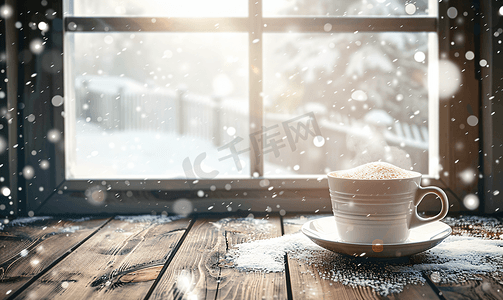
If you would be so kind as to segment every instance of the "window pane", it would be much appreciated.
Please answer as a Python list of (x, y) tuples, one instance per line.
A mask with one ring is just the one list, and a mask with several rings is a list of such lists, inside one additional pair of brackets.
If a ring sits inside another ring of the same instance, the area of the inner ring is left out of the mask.
[[(67, 33), (67, 52), (72, 54), (65, 71), (68, 75), (66, 91), (75, 91), (74, 97), (67, 94), (67, 99), (74, 99), (65, 110), (69, 114), (65, 117), (67, 136), (67, 177), (84, 179), (103, 178), (179, 178), (192, 177), (203, 178), (249, 176), (249, 155), (248, 122), (248, 61), (247, 34), (210, 33), (135, 33)], [(243, 151), (236, 162), (230, 152), (231, 148), (222, 147), (239, 137), (244, 139), (234, 145), (237, 151)]]
[[(424, 173), (428, 173), (428, 33), (409, 33), (384, 32), (380, 33), (304, 34), (264, 34), (264, 123), (266, 128), (279, 124), (274, 130), (281, 132), (278, 139), (271, 138), (265, 149), (265, 175), (286, 174), (324, 174), (332, 170), (345, 169), (369, 162), (380, 160), (389, 162), (402, 167)], [(274, 143), (283, 144), (282, 148), (275, 152), (271, 150)]]
[(264, 15), (269, 16), (292, 16), (296, 15), (317, 16), (403, 16), (428, 15), (428, 0), (420, 0), (411, 2), (407, 0), (339, 0), (335, 1), (331, 0), (318, 0), (314, 1), (306, 0), (263, 0), (263, 7)]
[(218, 0), (214, 1), (192, 0), (177, 1), (173, 0), (144, 0), (140, 1), (136, 0), (67, 0), (64, 7), (66, 16), (87, 16), (91, 17), (100, 16), (141, 16), (174, 17), (246, 17), (248, 14), (248, 0)]

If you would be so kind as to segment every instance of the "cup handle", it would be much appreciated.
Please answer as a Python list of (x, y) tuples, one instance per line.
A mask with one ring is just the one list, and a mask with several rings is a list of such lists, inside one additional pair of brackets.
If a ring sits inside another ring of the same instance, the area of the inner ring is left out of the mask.
[[(415, 196), (414, 206), (414, 212), (412, 215), (410, 223), (409, 228), (410, 229), (429, 223), (443, 219), (447, 215), (449, 207), (448, 197), (442, 189), (433, 186), (427, 187), (423, 187), (425, 188), (419, 186)], [(441, 211), (437, 215), (433, 217), (427, 218), (420, 217), (417, 212), (417, 207), (423, 199), (427, 194), (436, 194), (440, 198), (442, 205)]]

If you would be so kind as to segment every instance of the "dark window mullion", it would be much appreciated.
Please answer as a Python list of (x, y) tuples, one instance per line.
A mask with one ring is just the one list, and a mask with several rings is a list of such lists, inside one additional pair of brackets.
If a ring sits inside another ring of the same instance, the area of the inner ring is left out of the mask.
[(127, 32), (131, 31), (140, 32), (248, 32), (248, 18), (231, 17), (227, 18), (179, 18), (157, 17), (65, 17), (65, 29), (74, 32)]
[[(172, 18), (162, 17), (158, 18), (152, 17), (65, 17), (65, 27), (68, 31), (89, 32), (121, 32), (126, 31), (161, 32), (165, 31), (188, 32), (255, 32), (259, 36), (262, 31), (269, 32), (290, 32), (294, 27), (296, 32), (324, 32), (326, 23), (332, 25), (330, 32), (379, 31), (410, 32), (436, 32), (438, 20), (436, 17), (423, 17), (395, 18), (373, 17), (366, 18), (360, 17), (286, 17), (264, 18), (260, 17), (260, 2), (252, 2), (250, 6), (250, 18)], [(267, 28), (261, 25), (267, 23)]]
[[(249, 111), (250, 133), (258, 131), (262, 129), (263, 121), (263, 101), (262, 97), (263, 83), (263, 53), (262, 49), (263, 45), (262, 32), (263, 32), (262, 11), (262, 0), (249, 0), (249, 94)], [(252, 148), (250, 159), (250, 172), (252, 177), (257, 176), (263, 176), (264, 160), (262, 153), (263, 144), (261, 139), (256, 138), (256, 149)]]
[(438, 17), (396, 17), (392, 18), (384, 17), (276, 17), (274, 18), (263, 18), (263, 23), (268, 26), (263, 28), (265, 32), (290, 32), (293, 28), (295, 32), (326, 32), (326, 24), (331, 24), (329, 32), (378, 32), (382, 31), (405, 32), (437, 32)]

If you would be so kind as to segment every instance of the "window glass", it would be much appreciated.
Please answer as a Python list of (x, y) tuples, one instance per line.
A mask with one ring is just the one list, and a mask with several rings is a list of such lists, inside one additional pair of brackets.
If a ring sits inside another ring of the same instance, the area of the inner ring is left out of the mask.
[(248, 1), (244, 0), (218, 0), (214, 1), (194, 0), (185, 0), (181, 1), (173, 0), (141, 0), (143, 1), (131, 0), (66, 0), (70, 3), (65, 6), (65, 10), (66, 16), (87, 16), (91, 17), (104, 16), (134, 16), (169, 17), (247, 17), (248, 13)]
[(428, 33), (417, 33), (382, 32), (378, 33), (303, 34), (293, 33), (278, 33), (264, 34), (264, 124), (269, 135), (264, 134), (265, 176), (289, 174), (325, 174), (331, 170), (346, 169), (365, 163), (381, 159), (401, 167), (424, 173), (428, 173)]
[(67, 102), (65, 121), (67, 126), (67, 177), (74, 179), (118, 178), (144, 179), (169, 178), (213, 178), (243, 176), (249, 177), (250, 171), (249, 161), (248, 74), (248, 35), (243, 33), (67, 33), (68, 50), (73, 54), (65, 70), (68, 84), (73, 85), (74, 101)]
[(265, 16), (297, 16), (301, 15), (312, 16), (383, 16), (387, 17), (392, 16), (421, 16), (428, 15), (428, 0), (409, 1), (405, 0), (340, 0), (336, 1), (330, 0), (319, 0), (315, 1), (309, 0), (263, 0), (263, 11)]

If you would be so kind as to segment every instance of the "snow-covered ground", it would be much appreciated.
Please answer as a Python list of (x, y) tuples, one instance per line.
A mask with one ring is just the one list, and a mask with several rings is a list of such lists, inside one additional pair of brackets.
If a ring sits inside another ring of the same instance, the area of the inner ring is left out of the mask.
[[(181, 136), (175, 133), (148, 131), (107, 131), (92, 123), (88, 123), (78, 118), (76, 125), (76, 162), (69, 162), (71, 179), (143, 179), (147, 178), (154, 179), (183, 179), (187, 178), (182, 162), (188, 158), (193, 166), (196, 157), (205, 152), (207, 157), (202, 161), (201, 167), (204, 172), (215, 170), (219, 172), (216, 178), (245, 178), (250, 176), (249, 152), (238, 155), (241, 161), (242, 170), (238, 171), (233, 159), (229, 158), (221, 161), (218, 160), (230, 154), (228, 148), (219, 152), (217, 147), (210, 141), (188, 136)], [(286, 169), (276, 166), (271, 166), (276, 175), (290, 174)], [(243, 146), (239, 144), (235, 147), (241, 151)]]

